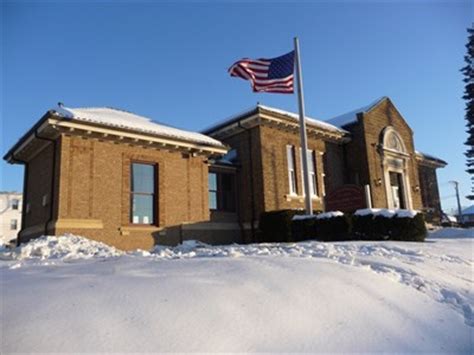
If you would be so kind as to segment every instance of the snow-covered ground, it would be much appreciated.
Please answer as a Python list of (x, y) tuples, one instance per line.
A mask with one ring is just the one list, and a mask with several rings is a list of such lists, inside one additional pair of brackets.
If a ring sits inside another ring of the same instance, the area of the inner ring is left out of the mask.
[(153, 252), (138, 251), (127, 253), (74, 236), (42, 238), (15, 250), (0, 252), (1, 296), (1, 353), (24, 352), (199, 352), (222, 351), (245, 352), (441, 352), (472, 353), (474, 346), (474, 300), (473, 287), (474, 231), (450, 228), (431, 233), (426, 243), (388, 242), (349, 242), (327, 243), (313, 242), (213, 247), (190, 241), (176, 248), (157, 247)]

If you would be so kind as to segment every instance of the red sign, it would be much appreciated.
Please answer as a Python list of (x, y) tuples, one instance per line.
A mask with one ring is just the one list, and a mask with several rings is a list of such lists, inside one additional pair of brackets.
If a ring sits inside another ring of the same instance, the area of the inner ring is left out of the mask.
[(325, 211), (332, 211), (353, 212), (358, 209), (366, 208), (365, 194), (363, 187), (356, 185), (344, 185), (334, 190), (325, 197)]

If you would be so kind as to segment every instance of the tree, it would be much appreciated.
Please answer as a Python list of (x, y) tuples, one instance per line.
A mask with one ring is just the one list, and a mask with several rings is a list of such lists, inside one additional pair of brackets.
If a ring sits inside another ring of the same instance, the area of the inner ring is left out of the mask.
[(463, 98), (466, 102), (466, 113), (465, 115), (468, 137), (465, 143), (467, 149), (465, 153), (464, 153), (467, 158), (467, 171), (471, 176), (472, 187), (471, 188), (471, 194), (467, 198), (474, 201), (474, 25), (467, 29), (468, 35), (468, 43), (466, 44), (467, 52), (464, 58), (466, 66), (461, 69), (464, 77), (465, 88)]

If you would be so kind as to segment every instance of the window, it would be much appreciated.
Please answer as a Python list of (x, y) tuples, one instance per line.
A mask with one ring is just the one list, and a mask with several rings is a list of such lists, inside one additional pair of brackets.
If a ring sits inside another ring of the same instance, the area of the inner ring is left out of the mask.
[(217, 172), (209, 172), (209, 209), (214, 210), (233, 212), (235, 211), (235, 181), (234, 174), (225, 173)]
[(155, 192), (156, 188), (155, 183), (155, 166), (150, 164), (136, 163), (132, 163), (131, 176), (131, 211), (130, 215), (132, 224), (147, 224), (151, 225), (155, 223)]
[(288, 170), (289, 188), (289, 192), (292, 196), (297, 194), (295, 166), (295, 161), (294, 146), (288, 145), (287, 145), (287, 160)]
[(17, 199), (12, 199), (12, 201), (11, 205), (13, 210), (18, 210), (19, 208), (19, 200)]
[[(311, 196), (317, 196), (317, 182), (315, 158), (315, 152), (312, 150), (307, 150), (308, 174), (309, 172), (309, 181), (311, 193)], [(305, 195), (304, 176), (303, 162), (302, 160), (301, 147), (300, 149), (300, 153), (301, 171), (303, 191), (303, 195)]]
[(17, 230), (18, 226), (18, 220), (16, 219), (11, 219), (10, 222), (10, 229), (13, 230)]
[(209, 173), (208, 179), (209, 189), (209, 209), (213, 210), (217, 210), (217, 174), (215, 173)]
[(234, 178), (234, 174), (219, 174), (218, 177), (219, 177), (220, 189), (219, 188), (220, 194), (220, 209), (226, 211), (231, 211), (231, 212), (235, 211), (235, 197)]
[(403, 140), (398, 132), (391, 126), (388, 126), (384, 128), (382, 138), (382, 144), (384, 149), (388, 149), (394, 152), (406, 153), (406, 148), (404, 143)]

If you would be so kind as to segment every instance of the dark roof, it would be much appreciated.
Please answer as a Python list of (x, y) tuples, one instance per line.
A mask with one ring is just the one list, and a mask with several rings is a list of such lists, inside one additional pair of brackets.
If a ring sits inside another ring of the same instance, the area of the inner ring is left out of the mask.
[(367, 113), (375, 107), (380, 103), (389, 97), (383, 96), (374, 101), (369, 104), (359, 108), (337, 116), (325, 121), (331, 124), (338, 127), (343, 127), (351, 124), (357, 122), (357, 114), (362, 113)]

